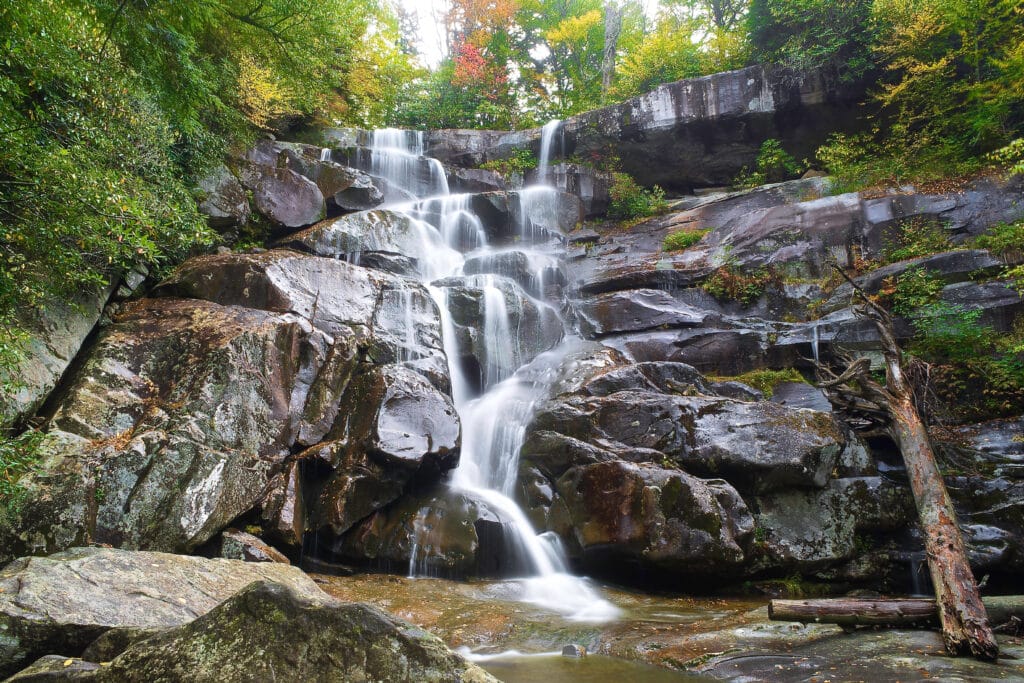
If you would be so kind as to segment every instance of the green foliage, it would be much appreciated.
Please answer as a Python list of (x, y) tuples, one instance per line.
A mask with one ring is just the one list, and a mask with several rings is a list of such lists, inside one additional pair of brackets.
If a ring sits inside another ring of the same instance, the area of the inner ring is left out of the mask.
[(701, 287), (715, 298), (725, 301), (737, 301), (745, 305), (750, 305), (756, 302), (765, 292), (769, 286), (778, 286), (781, 282), (779, 275), (771, 267), (761, 268), (750, 272), (746, 272), (733, 265), (725, 265), (717, 269), (702, 283)]
[(842, 81), (857, 81), (873, 69), (872, 45), (874, 37), (871, 20), (872, 0), (752, 0), (748, 16), (748, 28), (755, 62), (781, 64), (797, 71), (821, 69), (836, 75)]
[(613, 182), (609, 190), (610, 202), (608, 213), (610, 217), (621, 219), (636, 219), (660, 213), (666, 210), (667, 204), (664, 198), (664, 192), (658, 185), (648, 189), (641, 188), (630, 175), (616, 171), (613, 175)]
[(882, 256), (888, 262), (895, 262), (948, 251), (953, 248), (946, 231), (941, 224), (929, 219), (920, 217), (914, 217), (891, 226), (883, 242)]
[(523, 173), (526, 171), (537, 167), (538, 161), (533, 152), (528, 149), (521, 148), (514, 150), (511, 156), (505, 159), (494, 160), (481, 164), (480, 168), (495, 171), (507, 176), (512, 173)]
[(40, 458), (40, 446), (45, 436), (40, 432), (31, 430), (14, 437), (0, 436), (0, 515), (15, 513), (24, 500), (24, 489), (18, 484), (21, 477), (35, 468)]
[(681, 229), (667, 234), (663, 241), (662, 249), (667, 252), (676, 251), (683, 251), (695, 245), (707, 234), (712, 230), (709, 229)]
[(998, 256), (1004, 257), (1019, 253), (1024, 249), (1024, 220), (1010, 224), (1006, 223), (1000, 223), (990, 228), (986, 232), (975, 239), (974, 244), (979, 248), (987, 249)]
[(989, 160), (999, 164), (1005, 166), (1011, 175), (1024, 175), (1024, 138), (1016, 138), (1005, 146), (992, 152), (988, 156)]
[(801, 167), (792, 156), (784, 150), (779, 140), (771, 138), (763, 142), (759, 151), (754, 171), (750, 173), (745, 166), (734, 181), (735, 186), (743, 188), (754, 188), (768, 183), (779, 182), (796, 176), (802, 171)]
[(764, 369), (754, 370), (734, 377), (715, 377), (715, 381), (738, 381), (754, 388), (761, 392), (767, 400), (773, 396), (775, 388), (784, 383), (807, 383), (806, 379), (794, 368), (787, 368), (782, 370)]
[(922, 268), (910, 268), (895, 278), (888, 278), (880, 293), (883, 299), (887, 299), (891, 302), (892, 310), (899, 315), (907, 316), (922, 308), (935, 302), (943, 289), (944, 283), (937, 274)]

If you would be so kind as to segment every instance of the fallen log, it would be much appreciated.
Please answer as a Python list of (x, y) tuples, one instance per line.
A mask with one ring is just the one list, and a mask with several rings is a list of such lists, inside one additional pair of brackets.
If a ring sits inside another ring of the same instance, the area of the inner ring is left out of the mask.
[(860, 316), (873, 322), (878, 332), (885, 365), (886, 377), (884, 387), (870, 375), (870, 364), (861, 359), (850, 362), (845, 370), (838, 375), (822, 364), (817, 364), (821, 386), (838, 409), (865, 401), (882, 409), (888, 420), (884, 427), (900, 449), (917, 509), (930, 574), (935, 592), (935, 604), (946, 650), (954, 655), (970, 653), (981, 660), (995, 660), (998, 656), (998, 646), (982, 603), (953, 507), (935, 458), (926, 427), (915, 405), (913, 389), (904, 371), (902, 354), (889, 313), (877, 304), (837, 265), (832, 266), (849, 283), (864, 304), (857, 311)]
[[(831, 624), (846, 626), (929, 627), (938, 624), (938, 609), (934, 599), (920, 598), (876, 599), (860, 598), (838, 598), (834, 599), (772, 600), (769, 604), (769, 620)], [(1024, 595), (987, 597), (982, 600), (991, 624), (1009, 623), (1013, 618), (1024, 620)]]

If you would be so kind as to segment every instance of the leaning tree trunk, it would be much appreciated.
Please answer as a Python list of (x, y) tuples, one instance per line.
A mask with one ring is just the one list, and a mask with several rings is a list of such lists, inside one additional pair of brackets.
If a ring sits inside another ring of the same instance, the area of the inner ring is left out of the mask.
[(612, 84), (615, 70), (615, 62), (617, 46), (622, 24), (622, 10), (618, 7), (616, 2), (605, 2), (605, 24), (603, 56), (601, 69), (602, 77), (602, 98), (606, 98)]
[(946, 650), (954, 655), (970, 653), (979, 659), (994, 660), (998, 655), (998, 646), (988, 620), (968, 558), (952, 504), (938, 467), (926, 428), (915, 405), (913, 393), (902, 368), (902, 356), (889, 314), (870, 299), (838, 266), (839, 271), (861, 296), (865, 305), (858, 312), (873, 321), (879, 333), (886, 366), (886, 386), (882, 387), (869, 376), (867, 363), (854, 363), (840, 376), (825, 373), (829, 380), (821, 385), (841, 394), (844, 389), (863, 405), (865, 400), (871, 405), (884, 408), (889, 418), (888, 430), (898, 445), (905, 463), (925, 540), (925, 549)]

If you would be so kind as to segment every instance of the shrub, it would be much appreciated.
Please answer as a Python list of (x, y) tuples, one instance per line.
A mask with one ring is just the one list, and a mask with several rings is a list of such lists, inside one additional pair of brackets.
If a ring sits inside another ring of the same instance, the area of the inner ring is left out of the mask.
[(610, 199), (609, 216), (620, 219), (632, 219), (646, 217), (666, 210), (667, 204), (664, 198), (664, 191), (656, 185), (649, 189), (645, 189), (639, 186), (631, 176), (622, 172), (615, 172), (609, 192)]
[(697, 244), (712, 229), (682, 229), (670, 233), (664, 238), (662, 247), (664, 252), (683, 251)]
[(907, 316), (919, 309), (935, 302), (943, 288), (944, 284), (939, 276), (935, 273), (922, 268), (911, 268), (898, 276), (886, 279), (880, 292), (880, 298), (889, 300), (893, 311), (902, 316)]
[(1002, 223), (995, 225), (984, 234), (977, 237), (974, 241), (975, 246), (988, 250), (1001, 257), (1008, 257), (1021, 252), (1024, 248), (1024, 220), (1012, 224)]
[(772, 182), (780, 182), (797, 175), (801, 172), (801, 168), (794, 158), (783, 149), (780, 141), (776, 139), (767, 139), (762, 144), (757, 158), (754, 172), (749, 172), (745, 166), (734, 180), (734, 185), (743, 188), (752, 188)]
[(715, 270), (702, 284), (702, 288), (717, 299), (737, 301), (747, 305), (753, 304), (762, 296), (768, 286), (780, 284), (781, 280), (778, 274), (770, 267), (760, 269), (747, 273), (732, 265), (726, 265)]
[(38, 462), (40, 446), (45, 435), (41, 432), (30, 430), (14, 437), (0, 436), (0, 515), (14, 513), (23, 502), (24, 491), (18, 482), (22, 476), (35, 468)]
[(944, 228), (938, 222), (921, 217), (913, 217), (893, 226), (883, 241), (882, 257), (888, 262), (896, 262), (934, 254), (950, 250), (954, 248)]
[(1024, 174), (1024, 138), (1016, 138), (1007, 145), (995, 151), (988, 155), (989, 160), (1007, 167), (1008, 172), (1012, 175), (1020, 174)]
[(481, 164), (480, 168), (487, 170), (495, 171), (504, 175), (509, 175), (513, 173), (523, 173), (526, 171), (537, 167), (538, 161), (532, 150), (520, 148), (515, 150), (509, 158), (494, 160)]

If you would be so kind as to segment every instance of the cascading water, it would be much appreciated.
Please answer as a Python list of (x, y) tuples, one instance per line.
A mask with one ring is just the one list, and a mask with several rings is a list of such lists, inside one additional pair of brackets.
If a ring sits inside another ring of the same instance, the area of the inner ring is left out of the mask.
[[(552, 187), (532, 187), (520, 192), (512, 214), (518, 221), (514, 250), (493, 248), (481, 219), (471, 209), (471, 195), (448, 195), (447, 184), (434, 179), (435, 172), (445, 178), (440, 164), (423, 156), (423, 133), (390, 129), (373, 132), (368, 149), (359, 156), (362, 169), (398, 189), (407, 200), (390, 206), (412, 218), (415, 241), (422, 246), (415, 252), (419, 273), (440, 311), (443, 341), (449, 364), (453, 398), (463, 426), (461, 460), (451, 479), (451, 487), (481, 501), (502, 519), (520, 565), (530, 568), (533, 574), (514, 582), (518, 598), (545, 606), (574, 618), (596, 620), (610, 619), (618, 611), (583, 580), (568, 573), (560, 543), (554, 534), (537, 534), (512, 498), (518, 470), (518, 456), (536, 404), (545, 398), (559, 375), (561, 363), (573, 342), (565, 342), (531, 360), (524, 354), (521, 334), (511, 321), (521, 319), (524, 304), (544, 313), (559, 326), (555, 339), (565, 336), (564, 322), (544, 296), (549, 273), (558, 271), (558, 252), (551, 231), (536, 224), (557, 225), (548, 220), (557, 207)], [(466, 290), (478, 292), (479, 312), (472, 337), (481, 349), (480, 396), (458, 361), (464, 354), (451, 310), (451, 281)], [(424, 573), (429, 507), (419, 511), (414, 523), (409, 575)], [(549, 163), (559, 121), (545, 126), (541, 154), (543, 168)], [(500, 266), (513, 256), (526, 262), (524, 282), (515, 282), (513, 269)], [(411, 321), (411, 303), (398, 293), (396, 308)], [(477, 270), (465, 273), (465, 264), (473, 262)]]
[(556, 136), (559, 141), (561, 140), (562, 124), (561, 120), (552, 120), (544, 125), (541, 132), (541, 140), (540, 153), (538, 167), (538, 183), (542, 185), (548, 183), (548, 175), (552, 152), (554, 151)]

